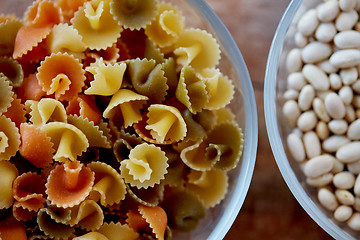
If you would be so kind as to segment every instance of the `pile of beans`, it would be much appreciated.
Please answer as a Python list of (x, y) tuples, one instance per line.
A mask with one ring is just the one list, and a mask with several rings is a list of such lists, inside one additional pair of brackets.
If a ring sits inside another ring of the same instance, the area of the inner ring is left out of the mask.
[(332, 212), (334, 220), (346, 223), (352, 230), (360, 231), (360, 17), (360, 0), (327, 0), (320, 3), (314, 8), (308, 9), (298, 20), (294, 37), (295, 47), (288, 52), (286, 66), (288, 72), (287, 81), (287, 88), (284, 94), (285, 102), (282, 109), (287, 123), (294, 129), (287, 137), (287, 146), (294, 159), (300, 163), (308, 185), (318, 188), (317, 197), (322, 206)]

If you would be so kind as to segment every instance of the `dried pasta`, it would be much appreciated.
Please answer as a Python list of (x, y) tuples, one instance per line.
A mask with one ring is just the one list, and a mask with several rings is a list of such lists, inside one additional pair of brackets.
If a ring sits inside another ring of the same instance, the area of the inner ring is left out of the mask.
[(189, 21), (174, 1), (140, 0), (32, 0), (21, 19), (12, 14), (0, 15), (0, 178), (0, 238), (21, 239), (172, 239), (172, 231), (190, 231), (196, 228), (208, 212), (222, 202), (228, 192), (231, 170), (237, 166), (242, 156), (244, 137), (230, 104), (236, 95), (234, 82), (221, 71), (219, 45), (215, 37), (207, 31), (186, 25)]

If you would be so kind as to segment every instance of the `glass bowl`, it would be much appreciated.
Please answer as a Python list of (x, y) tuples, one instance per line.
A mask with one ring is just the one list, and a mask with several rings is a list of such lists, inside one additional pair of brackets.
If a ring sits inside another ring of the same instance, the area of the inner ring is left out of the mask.
[[(257, 114), (254, 92), (249, 74), (243, 58), (235, 42), (225, 26), (210, 7), (202, 0), (169, 0), (181, 10), (186, 18), (186, 26), (193, 27), (198, 27), (207, 31), (215, 36), (220, 46), (221, 52), (221, 60), (218, 66), (223, 73), (233, 80), (235, 88), (235, 95), (230, 105), (230, 107), (236, 115), (236, 120), (243, 131), (244, 135), (244, 145), (242, 157), (237, 167), (229, 172), (229, 189), (224, 200), (217, 206), (207, 212), (207, 217), (200, 221), (198, 228), (191, 232), (187, 233), (173, 233), (175, 239), (201, 239), (216, 240), (224, 238), (234, 221), (245, 199), (251, 180), (254, 169), (256, 157), (258, 133)], [(25, 10), (32, 2), (28, 0), (0, 0), (0, 13), (14, 13), (21, 18)]]
[[(360, 233), (349, 228), (346, 222), (341, 222), (334, 219), (333, 211), (325, 209), (319, 201), (317, 196), (318, 192), (316, 187), (309, 186), (306, 181), (306, 177), (303, 171), (304, 166), (295, 160), (288, 147), (287, 142), (287, 136), (293, 132), (298, 133), (300, 137), (302, 134), (288, 124), (283, 113), (283, 107), (287, 97), (285, 94), (287, 90), (287, 78), (289, 74), (286, 66), (288, 53), (294, 48), (299, 46), (299, 38), (295, 39), (298, 22), (307, 10), (315, 8), (323, 1), (294, 0), (290, 3), (281, 20), (274, 36), (268, 57), (265, 76), (264, 93), (264, 107), (266, 124), (269, 141), (278, 167), (287, 185), (299, 203), (312, 219), (330, 235), (336, 239), (355, 239), (360, 237)], [(314, 38), (309, 37), (311, 42)]]

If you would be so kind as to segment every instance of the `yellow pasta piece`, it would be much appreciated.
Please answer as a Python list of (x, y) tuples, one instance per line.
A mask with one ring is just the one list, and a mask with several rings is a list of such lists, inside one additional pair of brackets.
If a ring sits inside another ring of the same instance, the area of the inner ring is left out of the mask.
[(87, 165), (95, 174), (95, 180), (93, 188), (90, 194), (90, 198), (96, 200), (97, 202), (100, 198), (100, 204), (104, 206), (108, 206), (120, 203), (120, 201), (125, 199), (126, 187), (123, 180), (118, 172), (108, 164), (101, 162), (93, 162)]
[(219, 170), (201, 171), (201, 172), (192, 170), (188, 175), (188, 181), (186, 184), (186, 189), (190, 190), (195, 194), (199, 196), (199, 198), (203, 201), (205, 208), (213, 207), (220, 203), (224, 198), (228, 190), (228, 177), (226, 172)]
[(82, 40), (86, 47), (97, 50), (104, 49), (113, 45), (117, 40), (120, 36), (122, 28), (114, 18), (110, 11), (109, 1), (93, 0), (89, 2), (85, 2), (84, 6), (80, 7), (71, 20), (71, 22), (75, 28), (83, 38)]
[(177, 57), (176, 61), (180, 65), (191, 65), (196, 71), (200, 71), (202, 69), (215, 67), (219, 63), (220, 57), (220, 48), (215, 38), (209, 33), (203, 30), (191, 28), (188, 28), (183, 31), (178, 40), (175, 44), (175, 48), (174, 53)]
[(159, 4), (159, 9), (156, 18), (152, 21), (150, 25), (146, 26), (145, 32), (149, 39), (155, 43), (161, 48), (170, 46), (178, 39), (179, 35), (183, 32), (185, 25), (185, 19), (181, 12), (175, 7), (168, 3), (163, 2)]
[(103, 226), (104, 216), (102, 208), (94, 201), (92, 200), (84, 200), (84, 201), (79, 204), (81, 205), (74, 206), (71, 210), (71, 220), (67, 222), (67, 224), (73, 227), (76, 225), (83, 229), (85, 229), (88, 231), (93, 231), (98, 229), (102, 224)]
[(0, 117), (0, 161), (5, 160), (10, 160), (11, 157), (16, 155), (16, 154), (19, 149), (20, 143), (20, 137), (19, 130), (16, 126), (14, 122), (2, 115)]
[(215, 158), (209, 159), (205, 157), (205, 153), (207, 146), (207, 145), (203, 140), (199, 140), (199, 141), (189, 146), (184, 148), (181, 152), (180, 156), (182, 160), (186, 165), (192, 169), (200, 171), (204, 171), (209, 170), (216, 164), (216, 161), (219, 161), (219, 158)]
[(230, 103), (233, 98), (235, 92), (234, 87), (231, 80), (226, 76), (221, 73), (219, 69), (212, 68), (214, 69), (204, 69), (196, 75), (206, 84), (206, 89), (209, 96), (209, 100), (205, 104), (205, 109), (214, 110), (223, 108)]
[(156, 64), (162, 63), (164, 59), (164, 53), (161, 52), (160, 48), (157, 47), (153, 42), (148, 39), (146, 39), (145, 42), (145, 47), (144, 58), (145, 58), (149, 60), (151, 59), (155, 60)]
[(157, 12), (158, 5), (158, 1), (156, 0), (112, 0), (110, 5), (111, 7), (111, 12), (114, 16), (114, 18), (118, 20), (120, 25), (123, 25), (124, 28), (128, 28), (131, 30), (140, 30), (141, 28), (145, 28), (147, 24), (148, 24), (154, 19)]
[(207, 134), (205, 130), (202, 126), (201, 124), (196, 121), (195, 122), (194, 115), (188, 110), (190, 109), (186, 109), (182, 111), (181, 112), (181, 113), (186, 123), (187, 128), (188, 130), (185, 138), (184, 141), (197, 141), (204, 138), (206, 135)]
[(70, 124), (65, 123), (61, 122), (52, 122), (44, 125), (42, 129), (49, 137), (50, 135), (51, 140), (54, 144), (54, 149), (56, 149), (56, 154), (54, 155), (54, 159), (61, 162), (65, 161), (69, 159), (73, 161), (76, 160), (77, 156), (81, 155), (89, 147), (89, 143), (85, 134), (81, 130)]
[(109, 240), (106, 236), (100, 233), (96, 232), (89, 232), (89, 233), (82, 235), (78, 237), (73, 238), (73, 240)]
[(125, 223), (123, 226), (120, 222), (116, 223), (110, 222), (112, 223), (104, 223), (97, 232), (98, 232), (102, 234), (110, 240), (134, 240), (138, 239), (139, 235), (138, 233), (137, 233), (127, 225)]
[(235, 121), (235, 116), (231, 109), (226, 107), (214, 111), (217, 121), (216, 119), (217, 124), (220, 124), (224, 122), (231, 121)]
[[(150, 207), (154, 207), (158, 205), (164, 198), (164, 194), (165, 186), (162, 182), (159, 184), (155, 184), (154, 187), (148, 187), (147, 189), (143, 188), (138, 189), (137, 187), (131, 187), (128, 183), (127, 185), (126, 183), (128, 196), (129, 196), (136, 202), (142, 205), (144, 205)], [(167, 176), (167, 174), (164, 175)]]
[(121, 175), (124, 179), (127, 184), (128, 182), (131, 186), (135, 186), (138, 188), (144, 188), (146, 189), (160, 183), (160, 180), (164, 179), (164, 177), (167, 172), (167, 166), (168, 168), (167, 160), (168, 160), (165, 154), (161, 149), (152, 144), (143, 143), (143, 144), (138, 145), (130, 151), (129, 159), (121, 161), (120, 166)]
[(12, 54), (12, 53), (14, 49), (14, 45), (16, 37), (16, 35), (18, 31), (23, 25), (22, 21), (19, 19), (15, 17), (10, 15), (11, 16), (4, 17), (7, 19), (3, 21), (0, 21), (0, 55), (4, 56)]
[(187, 130), (185, 122), (178, 109), (174, 107), (160, 104), (153, 104), (148, 108), (148, 112), (147, 116), (148, 116), (147, 124), (149, 124), (144, 127), (148, 130), (150, 130), (151, 136), (155, 139), (160, 143), (167, 141), (176, 142), (182, 140), (186, 135)]
[(0, 74), (2, 74), (6, 76), (12, 85), (13, 87), (17, 87), (21, 86), (22, 83), (24, 78), (24, 73), (22, 67), (18, 61), (8, 57), (0, 57)]
[(14, 92), (11, 90), (13, 89), (11, 84), (10, 83), (10, 82), (6, 76), (2, 74), (0, 74), (0, 114), (4, 112), (11, 106), (11, 102), (13, 101), (14, 97)]
[(14, 164), (8, 161), (0, 161), (0, 209), (5, 209), (10, 208), (13, 203), (14, 199), (13, 194), (13, 182), (19, 174), (17, 169)]
[(78, 32), (73, 26), (66, 23), (61, 23), (54, 26), (53, 27), (51, 32), (46, 41), (48, 47), (51, 53), (64, 52), (70, 53), (79, 58), (84, 58), (83, 53), (86, 49), (85, 45), (82, 41), (82, 37), (80, 36)]
[(68, 225), (61, 223), (56, 222), (52, 217), (51, 212), (50, 214), (48, 208), (43, 208), (41, 209), (40, 209), (37, 215), (37, 222), (40, 230), (50, 237), (60, 239), (66, 239), (70, 236), (71, 236), (74, 231), (75, 233), (75, 229)]
[(109, 104), (103, 113), (103, 118), (113, 118), (116, 114), (120, 114), (124, 120), (124, 126), (126, 127), (130, 126), (135, 123), (142, 119), (141, 112), (139, 112), (148, 99), (148, 97), (138, 94), (130, 90), (126, 89), (121, 89), (113, 95)]
[(168, 85), (169, 89), (168, 91), (172, 93), (175, 92), (176, 86), (177, 88), (178, 83), (177, 66), (175, 61), (174, 58), (170, 57), (163, 60), (162, 65), (164, 73), (164, 77), (165, 76), (167, 80), (166, 84)]
[(124, 63), (105, 64), (102, 58), (96, 61), (96, 62), (85, 69), (87, 71), (94, 75), (94, 80), (90, 82), (90, 87), (84, 91), (85, 94), (90, 95), (97, 95), (110, 96), (115, 94), (120, 88), (123, 80), (123, 76), (126, 68), (126, 64)]
[(109, 140), (104, 134), (102, 130), (100, 130), (99, 126), (94, 124), (91, 120), (91, 123), (89, 120), (82, 117), (81, 116), (69, 115), (68, 118), (68, 123), (73, 125), (79, 129), (84, 133), (87, 138), (89, 143), (89, 147), (99, 147), (111, 149), (111, 144)]
[(178, 85), (176, 89), (176, 96), (178, 100), (182, 103), (189, 109), (191, 113), (195, 114), (203, 109), (206, 105), (209, 99), (209, 96), (206, 87), (205, 83), (197, 77), (193, 68), (189, 66), (184, 66), (181, 71), (179, 80)]
[(30, 121), (35, 125), (43, 125), (50, 122), (67, 122), (67, 116), (66, 111), (63, 104), (59, 101), (51, 98), (43, 98), (39, 101), (32, 100), (28, 100), (24, 103), (29, 112), (31, 117), (30, 116)]

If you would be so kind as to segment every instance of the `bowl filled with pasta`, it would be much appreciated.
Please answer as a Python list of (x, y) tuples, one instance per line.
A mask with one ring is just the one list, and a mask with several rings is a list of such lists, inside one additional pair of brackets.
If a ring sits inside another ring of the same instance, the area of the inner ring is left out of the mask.
[(56, 0), (14, 1), (0, 1), (0, 177), (0, 238), (7, 239), (14, 235), (19, 239), (220, 239), (224, 237), (235, 219), (245, 199), (254, 169), (257, 146), (257, 122), (255, 98), (249, 75), (241, 54), (226, 28), (204, 1), (112, 0)]
[(356, 125), (359, 121), (359, 88), (359, 63), (351, 54), (359, 51), (356, 38), (359, 33), (359, 21), (360, 6), (358, 1), (337, 0), (321, 1), (302, 0), (304, 1), (292, 1), (285, 12), (276, 32), (269, 55), (265, 80), (264, 105), (267, 130), (272, 149), (278, 166), (288, 186), (300, 204), (313, 220), (335, 239), (358, 239), (360, 235), (359, 194), (360, 181), (357, 148), (359, 138)]

